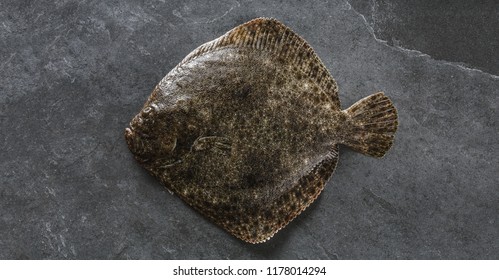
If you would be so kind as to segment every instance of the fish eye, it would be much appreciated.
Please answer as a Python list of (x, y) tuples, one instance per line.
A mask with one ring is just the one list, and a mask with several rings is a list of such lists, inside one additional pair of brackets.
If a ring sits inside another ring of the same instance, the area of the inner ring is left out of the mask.
[(148, 106), (149, 107), (146, 107), (143, 111), (144, 114), (148, 114), (153, 110), (152, 107)]
[(144, 116), (144, 117), (149, 115), (155, 112), (157, 107), (155, 104), (150, 104), (152, 105), (149, 105), (142, 110), (142, 116)]

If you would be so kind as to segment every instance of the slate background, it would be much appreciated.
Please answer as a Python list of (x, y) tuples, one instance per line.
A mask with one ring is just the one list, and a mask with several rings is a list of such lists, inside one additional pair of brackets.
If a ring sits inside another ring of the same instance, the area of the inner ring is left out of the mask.
[[(199, 1), (24, 1), (2, 0), (0, 15), (0, 259), (369, 259), (499, 259), (498, 104), (499, 87), (498, 54), (498, 1), (451, 1), (420, 1), (405, 5), (398, 1), (237, 1), (233, 0)], [(305, 38), (315, 49), (339, 84), (341, 100), (345, 108), (363, 97), (380, 90), (390, 96), (398, 108), (400, 125), (394, 146), (384, 159), (368, 158), (342, 148), (337, 170), (318, 201), (266, 244), (250, 245), (235, 239), (205, 219), (168, 192), (135, 163), (125, 144), (122, 131), (142, 105), (156, 83), (189, 52), (202, 43), (217, 37), (236, 25), (259, 16), (270, 16), (279, 19)]]

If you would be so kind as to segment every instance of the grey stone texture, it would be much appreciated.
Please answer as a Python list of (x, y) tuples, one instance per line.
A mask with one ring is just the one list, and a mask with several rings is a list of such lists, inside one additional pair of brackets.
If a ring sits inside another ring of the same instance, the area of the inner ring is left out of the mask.
[[(391, 1), (369, 2), (336, 0), (332, 1), (247, 1), (225, 0), (203, 1), (25, 1), (3, 0), (0, 15), (0, 259), (495, 259), (499, 258), (498, 103), (499, 89), (497, 35), (497, 18), (489, 15), (498, 3), (479, 1), (471, 8), (466, 0), (428, 5)], [(260, 16), (275, 17), (293, 29), (311, 44), (339, 84), (343, 108), (376, 91), (384, 91), (397, 106), (400, 124), (392, 150), (382, 159), (369, 158), (341, 147), (338, 167), (319, 199), (299, 217), (267, 243), (254, 245), (239, 241), (203, 217), (166, 190), (135, 162), (124, 141), (124, 128), (141, 107), (158, 81), (194, 48), (221, 35), (234, 26)], [(412, 18), (418, 18), (418, 28), (410, 28)], [(453, 40), (463, 43), (452, 50)], [(442, 28), (435, 34), (429, 25)], [(454, 21), (468, 24), (444, 24)]]

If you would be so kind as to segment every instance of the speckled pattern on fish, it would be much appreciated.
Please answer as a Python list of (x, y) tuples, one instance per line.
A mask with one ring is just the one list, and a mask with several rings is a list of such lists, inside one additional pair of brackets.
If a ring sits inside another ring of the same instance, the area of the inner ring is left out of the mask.
[(125, 133), (128, 145), (138, 162), (169, 189), (198, 211), (235, 236), (250, 243), (264, 242), (289, 223), (315, 200), (334, 171), (338, 158), (338, 145), (343, 144), (361, 153), (376, 157), (382, 157), (391, 146), (397, 126), (397, 113), (391, 101), (381, 92), (364, 98), (345, 110), (341, 110), (337, 84), (308, 43), (283, 24), (273, 19), (259, 18), (238, 26), (219, 38), (197, 48), (160, 81), (138, 115), (134, 117)]

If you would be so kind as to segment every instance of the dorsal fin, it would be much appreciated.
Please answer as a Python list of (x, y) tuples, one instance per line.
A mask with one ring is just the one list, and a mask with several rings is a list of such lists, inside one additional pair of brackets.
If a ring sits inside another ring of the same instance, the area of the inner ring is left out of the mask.
[(277, 57), (285, 59), (296, 66), (298, 70), (306, 75), (330, 96), (333, 103), (340, 110), (340, 104), (338, 96), (337, 84), (332, 77), (312, 48), (308, 43), (289, 28), (275, 19), (267, 18), (257, 18), (234, 28), (222, 36), (212, 41), (206, 43), (197, 48), (188, 55), (179, 65), (186, 63), (195, 58), (208, 52), (227, 47), (246, 47), (271, 52)]

